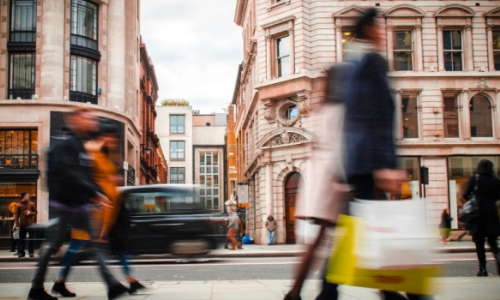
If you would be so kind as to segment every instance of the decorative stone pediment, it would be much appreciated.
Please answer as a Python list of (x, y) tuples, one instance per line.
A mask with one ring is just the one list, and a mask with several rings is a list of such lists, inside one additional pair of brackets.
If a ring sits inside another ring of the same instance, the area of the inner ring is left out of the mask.
[(491, 18), (500, 18), (500, 7), (498, 8), (496, 8), (484, 14), (484, 17)]
[(259, 144), (258, 148), (264, 148), (277, 146), (284, 145), (291, 145), (309, 141), (313, 138), (311, 135), (302, 130), (294, 128), (279, 128), (270, 132), (264, 136)]
[(411, 5), (398, 5), (386, 11), (384, 14), (385, 17), (397, 18), (418, 17), (422, 18), (425, 14), (425, 12), (419, 8)]
[(454, 18), (459, 17), (473, 17), (475, 13), (475, 11), (468, 7), (463, 5), (455, 4), (451, 4), (440, 9), (436, 12), (435, 17), (450, 17)]
[(363, 15), (365, 13), (365, 9), (355, 5), (353, 5), (351, 6), (346, 8), (340, 11), (333, 14), (333, 17), (336, 18), (356, 18)]

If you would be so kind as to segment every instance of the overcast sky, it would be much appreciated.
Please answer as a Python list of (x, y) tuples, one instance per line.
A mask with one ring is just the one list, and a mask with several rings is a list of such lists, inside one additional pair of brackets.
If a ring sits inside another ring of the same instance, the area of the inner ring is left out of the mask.
[(141, 0), (141, 35), (154, 65), (159, 86), (159, 101), (166, 99), (178, 99), (183, 98), (189, 101), (194, 110), (199, 110), (203, 113), (222, 112), (222, 108), (226, 108), (232, 99), (238, 68), (242, 60), (242, 47), (241, 28), (233, 22), (236, 0)]

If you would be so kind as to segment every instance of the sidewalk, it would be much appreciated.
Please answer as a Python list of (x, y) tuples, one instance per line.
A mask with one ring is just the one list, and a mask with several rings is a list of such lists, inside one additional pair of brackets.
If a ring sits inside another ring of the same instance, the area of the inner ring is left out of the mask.
[[(166, 299), (179, 300), (231, 300), (235, 299), (242, 300), (281, 300), (290, 287), (291, 280), (250, 280), (246, 281), (194, 281), (146, 282), (148, 288), (137, 295), (122, 297), (118, 299), (129, 299), (138, 300), (142, 299), (153, 300), (162, 300)], [(500, 299), (500, 278), (496, 277), (479, 278), (475, 277), (449, 277), (436, 279), (437, 293), (436, 300), (463, 300), (467, 299), (488, 300)], [(71, 299), (80, 299), (91, 300), (106, 299), (106, 289), (103, 283), (97, 282), (95, 283), (67, 283), (68, 289), (76, 293), (77, 297)], [(341, 286), (340, 291), (340, 300), (381, 300), (377, 290), (346, 286)], [(30, 283), (10, 284), (0, 284), (0, 294), (2, 299), (26, 299), (30, 287)], [(301, 294), (302, 299), (307, 300), (314, 299), (318, 293), (320, 284), (319, 280), (307, 280)], [(52, 284), (46, 284), (46, 290), (50, 290)]]
[[(273, 257), (296, 256), (303, 252), (304, 245), (295, 245), (281, 244), (269, 246), (269, 245), (254, 245), (243, 245), (244, 249), (240, 250), (217, 249), (212, 251), (205, 257), (210, 258), (244, 257)], [(475, 252), (475, 247), (472, 241), (467, 241), (457, 242), (453, 241), (446, 245), (436, 244), (435, 251), (446, 253), (452, 253)], [(19, 258), (6, 250), (0, 250), (0, 262), (8, 262), (17, 261), (21, 259), (24, 261), (35, 261), (37, 255), (33, 258), (26, 257), (24, 258)], [(141, 255), (139, 256), (135, 256), (134, 259), (149, 259), (168, 258), (171, 256), (165, 255)]]

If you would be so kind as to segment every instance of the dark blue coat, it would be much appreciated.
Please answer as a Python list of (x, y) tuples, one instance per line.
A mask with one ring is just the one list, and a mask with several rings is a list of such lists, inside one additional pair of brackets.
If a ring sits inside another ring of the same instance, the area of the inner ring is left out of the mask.
[(469, 180), (466, 190), (463, 195), (464, 199), (468, 199), (474, 192), (474, 188), (477, 180), (478, 185), (476, 193), (476, 197), (479, 207), (480, 213), (478, 217), (470, 221), (468, 225), (471, 234), (491, 235), (496, 236), (500, 235), (500, 226), (498, 212), (498, 208), (496, 203), (500, 198), (500, 180), (493, 175), (485, 174), (480, 174), (478, 181), (474, 175)]
[(355, 175), (368, 175), (377, 170), (386, 168), (395, 169), (396, 165), (395, 147), (393, 134), (394, 114), (395, 107), (386, 77), (387, 69), (387, 62), (382, 56), (376, 53), (367, 53), (359, 62), (355, 62), (354, 68), (348, 81), (345, 94), (346, 108), (345, 138), (346, 142), (346, 174), (348, 179)]

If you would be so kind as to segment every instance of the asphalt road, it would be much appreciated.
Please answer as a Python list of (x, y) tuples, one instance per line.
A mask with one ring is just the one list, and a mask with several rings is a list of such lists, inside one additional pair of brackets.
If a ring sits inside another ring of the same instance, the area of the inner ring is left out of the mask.
[[(216, 280), (248, 280), (271, 279), (292, 279), (295, 266), (299, 259), (295, 257), (274, 257), (270, 258), (241, 258), (184, 260), (180, 259), (160, 259), (152, 261), (138, 261), (133, 266), (135, 276), (144, 281), (193, 281)], [(477, 261), (474, 253), (439, 254), (438, 260), (446, 265), (444, 276), (449, 277), (460, 277), (475, 276), (477, 269)], [(30, 282), (37, 264), (33, 262), (13, 262), (11, 263), (3, 263), (0, 267), (0, 283), (17, 283)], [(69, 280), (76, 282), (92, 282), (101, 281), (97, 267), (90, 262), (84, 262), (83, 264), (73, 268)], [(58, 265), (52, 265), (47, 276), (47, 282), (55, 279), (60, 268)], [(123, 280), (120, 266), (113, 263), (110, 267), (119, 280)], [(490, 276), (497, 276), (493, 261), (490, 261), (487, 265)], [(320, 274), (318, 270), (312, 274), (310, 278), (319, 278)]]

